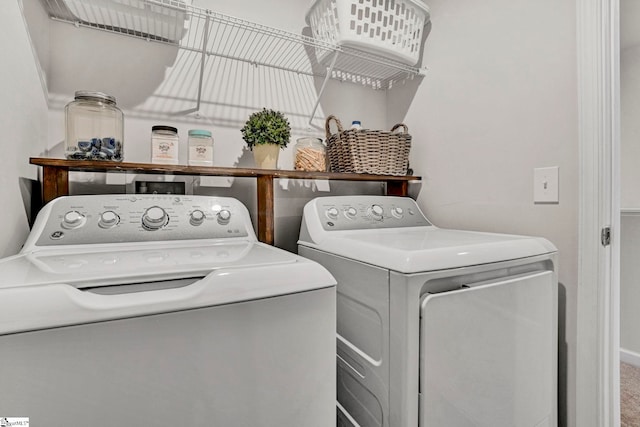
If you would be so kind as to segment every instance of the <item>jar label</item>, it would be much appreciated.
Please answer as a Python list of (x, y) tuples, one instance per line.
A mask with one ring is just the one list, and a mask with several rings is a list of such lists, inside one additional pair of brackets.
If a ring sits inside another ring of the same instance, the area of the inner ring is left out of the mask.
[(213, 162), (213, 152), (211, 147), (204, 145), (191, 145), (189, 148), (189, 161)]
[(156, 160), (167, 161), (177, 161), (178, 158), (177, 145), (173, 140), (169, 139), (157, 139), (153, 141), (153, 146), (152, 161)]

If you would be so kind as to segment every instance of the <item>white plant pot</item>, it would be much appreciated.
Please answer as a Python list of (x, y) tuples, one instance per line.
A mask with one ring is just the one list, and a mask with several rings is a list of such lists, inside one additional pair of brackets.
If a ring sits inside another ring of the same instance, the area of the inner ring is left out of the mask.
[(257, 167), (263, 169), (276, 169), (277, 163), (278, 158), (280, 150), (280, 146), (275, 144), (257, 144), (259, 145), (254, 145), (252, 149), (254, 157), (255, 162)]

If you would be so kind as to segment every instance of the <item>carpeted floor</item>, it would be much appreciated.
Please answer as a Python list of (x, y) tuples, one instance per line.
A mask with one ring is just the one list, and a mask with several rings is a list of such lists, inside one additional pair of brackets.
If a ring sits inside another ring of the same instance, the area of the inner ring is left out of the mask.
[(623, 362), (620, 363), (620, 375), (621, 391), (620, 395), (621, 405), (621, 427), (640, 427), (640, 368)]

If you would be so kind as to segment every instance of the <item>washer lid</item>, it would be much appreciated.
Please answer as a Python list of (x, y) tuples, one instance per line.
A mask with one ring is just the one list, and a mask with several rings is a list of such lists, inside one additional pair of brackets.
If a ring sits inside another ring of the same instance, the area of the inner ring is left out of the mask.
[(393, 228), (370, 230), (335, 231), (324, 235), (321, 241), (313, 243), (300, 240), (299, 244), (403, 273), (416, 273), (491, 263), (552, 253), (558, 250), (545, 238), (455, 230), (441, 229), (434, 226), (422, 226), (424, 227)]
[(335, 281), (328, 271), (317, 263), (279, 249), (260, 243), (245, 243), (204, 246), (160, 247), (149, 246), (137, 249), (124, 249), (120, 252), (95, 251), (83, 253), (55, 250), (23, 254), (0, 260), (0, 298), (2, 305), (0, 312), (0, 335), (4, 334), (105, 321), (254, 301), (334, 287)]
[(0, 260), (0, 290), (12, 287), (55, 284), (62, 283), (83, 289), (95, 287), (188, 278), (201, 278), (215, 270), (226, 269), (253, 268), (296, 263), (296, 256), (285, 251), (266, 245), (254, 242), (236, 241), (237, 242), (198, 244), (152, 244), (122, 245), (119, 250), (92, 249), (90, 245), (80, 248), (35, 251)]

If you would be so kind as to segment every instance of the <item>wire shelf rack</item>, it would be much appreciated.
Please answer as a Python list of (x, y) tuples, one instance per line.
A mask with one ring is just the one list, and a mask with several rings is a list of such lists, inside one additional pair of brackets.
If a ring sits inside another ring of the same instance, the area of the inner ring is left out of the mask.
[(87, 27), (157, 42), (175, 45), (179, 48), (201, 53), (203, 65), (207, 55), (211, 55), (244, 62), (257, 66), (265, 66), (300, 74), (325, 78), (312, 115), (312, 119), (328, 78), (362, 85), (381, 90), (386, 90), (403, 81), (424, 74), (424, 69), (399, 62), (376, 54), (327, 43), (302, 34), (297, 34), (226, 15), (211, 10), (199, 8), (178, 0), (42, 0), (50, 18), (80, 27)]

